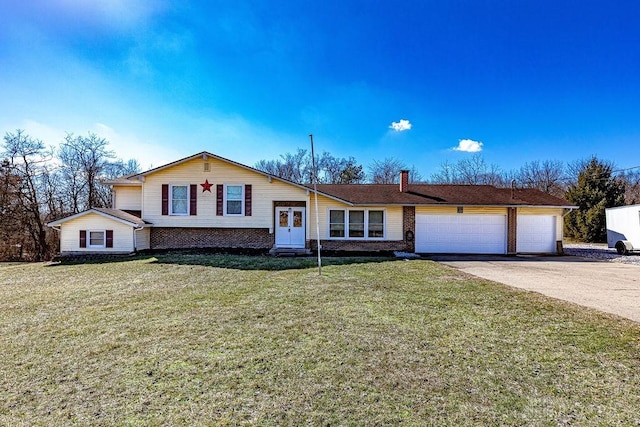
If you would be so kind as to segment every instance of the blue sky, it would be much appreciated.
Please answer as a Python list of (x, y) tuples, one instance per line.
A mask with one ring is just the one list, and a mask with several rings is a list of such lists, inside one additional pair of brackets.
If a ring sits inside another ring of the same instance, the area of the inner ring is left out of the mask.
[(309, 134), (313, 132), (317, 150), (343, 157), (353, 156), (366, 166), (373, 160), (394, 157), (416, 167), (426, 179), (445, 161), (456, 162), (479, 150), (487, 161), (508, 170), (533, 160), (559, 160), (567, 162), (596, 155), (624, 168), (640, 165), (640, 5), (633, 1), (460, 0), (387, 2), (326, 0), (319, 2), (248, 1), (31, 0), (27, 2), (0, 0), (0, 132), (21, 129), (53, 146), (59, 143), (67, 131), (82, 135), (90, 131), (106, 137), (119, 158), (137, 158), (144, 168), (206, 150), (249, 165), (309, 146)]

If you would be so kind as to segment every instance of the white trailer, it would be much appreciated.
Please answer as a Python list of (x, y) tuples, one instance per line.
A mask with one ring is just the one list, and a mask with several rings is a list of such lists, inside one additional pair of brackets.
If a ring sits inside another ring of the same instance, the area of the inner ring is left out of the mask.
[(632, 251), (640, 251), (640, 204), (632, 205), (605, 209), (607, 232), (607, 242), (609, 248), (615, 248), (619, 254), (627, 254)]

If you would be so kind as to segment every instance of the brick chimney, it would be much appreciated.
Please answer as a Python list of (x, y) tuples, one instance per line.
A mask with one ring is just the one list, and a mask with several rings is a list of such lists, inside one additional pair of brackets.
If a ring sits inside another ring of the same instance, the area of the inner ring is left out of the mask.
[(404, 192), (408, 192), (409, 180), (409, 170), (401, 170), (400, 173), (400, 191), (404, 193)]

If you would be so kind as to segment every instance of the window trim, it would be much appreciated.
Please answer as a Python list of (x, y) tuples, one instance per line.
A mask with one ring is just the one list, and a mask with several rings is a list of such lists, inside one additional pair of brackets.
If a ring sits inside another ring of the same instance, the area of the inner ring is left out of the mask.
[[(352, 208), (327, 208), (327, 224), (326, 231), (327, 240), (385, 240), (387, 239), (387, 217), (385, 208), (359, 208), (356, 207)], [(352, 211), (360, 211), (364, 212), (364, 237), (351, 237), (349, 234), (349, 213)], [(383, 237), (369, 237), (369, 211), (381, 211), (382, 213)], [(340, 211), (344, 212), (344, 231), (345, 235), (342, 237), (331, 237), (331, 223), (330, 221), (331, 211)]]
[[(170, 216), (190, 216), (190, 183), (169, 183), (169, 191), (168, 200), (169, 208), (168, 212)], [(177, 213), (173, 212), (173, 187), (186, 187), (186, 212), (184, 213), (181, 212)]]
[[(89, 249), (89, 248), (94, 249), (99, 249), (106, 248), (106, 229), (99, 230), (97, 229), (90, 229), (92, 230), (87, 229), (86, 232), (86, 248)], [(103, 241), (102, 245), (92, 245), (91, 242), (91, 233), (102, 233), (102, 241)]]
[[(223, 216), (238, 217), (245, 216), (245, 184), (235, 183), (223, 183)], [(227, 210), (228, 206), (227, 189), (229, 187), (241, 187), (241, 193), (240, 197), (241, 207), (240, 213), (228, 213)]]

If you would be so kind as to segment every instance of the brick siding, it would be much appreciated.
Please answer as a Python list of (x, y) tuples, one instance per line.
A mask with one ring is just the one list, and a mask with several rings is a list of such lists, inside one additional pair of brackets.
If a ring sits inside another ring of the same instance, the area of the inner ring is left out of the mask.
[(515, 254), (517, 250), (517, 208), (512, 207), (508, 208), (507, 223), (507, 254)]
[[(407, 246), (407, 242), (403, 241), (386, 241), (342, 240), (323, 240), (321, 243), (321, 249), (329, 251), (342, 251), (365, 252), (392, 251), (408, 251)], [(316, 240), (310, 240), (310, 247), (313, 251), (317, 248), (317, 244)]]
[(162, 227), (155, 227), (151, 229), (150, 237), (151, 249), (172, 249), (195, 248), (236, 248), (259, 249), (269, 249), (273, 247), (275, 242), (274, 234), (269, 234), (269, 229), (253, 228), (236, 229), (222, 228), (184, 228)]
[[(415, 215), (415, 206), (403, 206), (403, 223), (404, 237), (406, 245), (406, 249), (403, 251), (411, 252), (415, 252), (415, 226), (416, 222)], [(407, 240), (407, 231), (411, 232), (412, 238), (411, 240)]]

